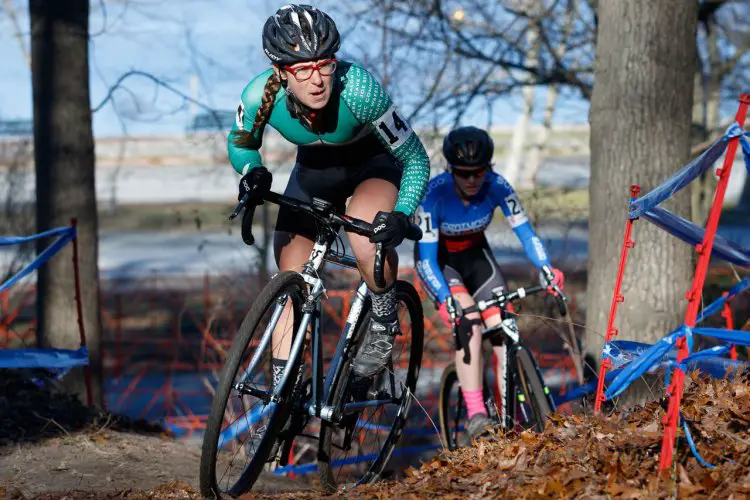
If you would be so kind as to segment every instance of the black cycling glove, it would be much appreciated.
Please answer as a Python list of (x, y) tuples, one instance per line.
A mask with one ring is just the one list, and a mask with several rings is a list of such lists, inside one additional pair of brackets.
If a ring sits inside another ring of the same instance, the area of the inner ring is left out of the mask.
[(374, 234), (369, 241), (373, 243), (381, 243), (386, 247), (394, 247), (399, 245), (404, 239), (410, 227), (410, 222), (408, 216), (400, 212), (385, 212), (379, 211), (373, 222), (373, 228)]
[(241, 178), (239, 185), (239, 191), (238, 200), (241, 200), (246, 193), (252, 198), (260, 199), (270, 191), (272, 179), (272, 174), (263, 166), (259, 166), (252, 169), (245, 175)]

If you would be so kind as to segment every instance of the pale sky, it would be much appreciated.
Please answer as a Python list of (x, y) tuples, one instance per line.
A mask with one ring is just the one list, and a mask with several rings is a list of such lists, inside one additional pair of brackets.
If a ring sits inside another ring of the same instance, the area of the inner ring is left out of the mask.
[[(161, 0), (106, 0), (106, 17), (101, 2), (92, 1), (90, 24), (92, 36), (90, 49), (91, 103), (93, 109), (102, 101), (111, 85), (127, 71), (138, 70), (150, 73), (189, 95), (197, 91), (197, 98), (208, 106), (218, 109), (233, 110), (246, 83), (270, 64), (261, 50), (260, 30), (266, 18), (286, 2), (271, 0), (183, 0), (179, 2)], [(93, 115), (95, 136), (121, 135), (124, 128), (132, 135), (182, 132), (190, 120), (189, 109), (182, 99), (142, 77), (135, 76), (127, 80), (127, 87), (131, 92), (117, 92), (115, 102), (118, 112), (109, 104)], [(0, 119), (29, 119), (32, 115), (31, 75), (7, 12), (0, 10)], [(516, 121), (522, 102), (519, 92), (496, 104), (493, 110), (493, 124), (511, 124)], [(586, 123), (588, 111), (586, 103), (564, 101), (554, 117), (559, 122)], [(28, 46), (28, 6), (26, 0), (12, 0), (27, 48)], [(487, 112), (480, 110), (463, 119), (481, 126), (487, 123)], [(539, 109), (544, 106), (544, 90), (538, 92)], [(342, 51), (347, 50), (347, 40), (343, 40)]]

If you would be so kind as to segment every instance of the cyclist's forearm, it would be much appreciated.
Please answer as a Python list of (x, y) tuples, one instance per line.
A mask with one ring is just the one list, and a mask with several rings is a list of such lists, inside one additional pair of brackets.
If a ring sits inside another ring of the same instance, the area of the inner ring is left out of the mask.
[(430, 244), (418, 243), (420, 254), (423, 258), (416, 262), (416, 269), (426, 286), (427, 292), (437, 301), (441, 304), (450, 296), (450, 290), (437, 262), (437, 244)]
[(395, 210), (411, 216), (422, 199), (429, 179), (430, 171), (430, 165), (429, 158), (423, 146), (416, 133), (412, 132), (411, 136), (399, 148), (394, 151), (394, 156), (404, 165), (404, 169)]
[(541, 269), (543, 265), (551, 266), (546, 250), (541, 240), (534, 231), (529, 222), (526, 222), (514, 228), (515, 233), (522, 243), (523, 246), (527, 255), (537, 268)]
[(239, 146), (234, 143), (235, 134), (233, 133), (239, 129), (234, 125), (231, 132), (228, 136), (227, 142), (228, 154), (230, 162), (235, 171), (243, 175), (253, 168), (263, 165), (262, 158), (257, 148), (247, 148)]

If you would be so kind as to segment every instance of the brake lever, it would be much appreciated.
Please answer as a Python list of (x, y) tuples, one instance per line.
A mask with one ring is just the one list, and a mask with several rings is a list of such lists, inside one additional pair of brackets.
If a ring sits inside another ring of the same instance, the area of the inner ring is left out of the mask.
[(387, 249), (383, 248), (383, 244), (379, 241), (375, 246), (376, 251), (375, 252), (374, 268), (373, 273), (375, 282), (377, 286), (383, 288), (386, 284), (385, 280), (384, 271)]
[(552, 289), (554, 290), (555, 294), (555, 298), (558, 305), (558, 309), (562, 317), (566, 316), (567, 312), (567, 298), (559, 287), (558, 285), (552, 285)]
[(232, 213), (229, 217), (228, 220), (233, 220), (238, 216), (241, 211), (246, 205), (249, 199), (249, 194), (246, 192), (242, 198), (234, 209)]
[(452, 304), (451, 311), (449, 311), (452, 323), (455, 324), (456, 320), (460, 319), (463, 315), (463, 311), (460, 304), (457, 300), (453, 299), (451, 302)]

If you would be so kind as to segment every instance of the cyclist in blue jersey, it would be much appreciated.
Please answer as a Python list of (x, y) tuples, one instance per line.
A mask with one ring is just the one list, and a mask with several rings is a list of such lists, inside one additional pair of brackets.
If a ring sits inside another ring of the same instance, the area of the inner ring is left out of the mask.
[[(492, 298), (492, 290), (507, 285), (494, 258), (484, 233), (491, 222), (495, 209), (499, 207), (522, 243), (528, 257), (540, 271), (540, 283), (548, 288), (554, 283), (562, 288), (563, 274), (551, 266), (543, 244), (534, 231), (515, 191), (505, 178), (492, 171), (493, 142), (487, 131), (468, 126), (455, 129), (444, 138), (443, 154), (448, 164), (447, 171), (431, 179), (417, 213), (423, 237), (415, 246), (416, 269), (423, 286), (437, 303), (441, 319), (451, 329), (451, 314), (459, 316), (456, 362), (458, 376), (466, 404), (469, 421), (466, 436), (469, 441), (485, 432), (486, 427), (493, 424), (485, 409), (482, 387), (483, 361), (481, 351), (481, 328), (496, 326), (503, 321), (498, 307), (487, 309), (480, 318), (478, 312), (462, 316), (461, 309), (472, 306), (475, 302)], [(504, 346), (494, 346), (497, 360), (505, 360)], [(464, 346), (469, 344), (468, 364), (464, 362)]]

